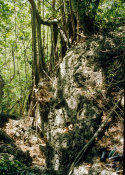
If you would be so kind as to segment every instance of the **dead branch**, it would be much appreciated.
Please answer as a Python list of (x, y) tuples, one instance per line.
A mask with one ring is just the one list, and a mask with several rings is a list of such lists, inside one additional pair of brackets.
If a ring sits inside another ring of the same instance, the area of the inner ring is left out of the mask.
[(45, 71), (46, 70), (43, 70), (44, 74), (48, 77), (51, 82), (53, 83), (53, 81), (50, 77)]
[(22, 97), (21, 97), (13, 104), (14, 105), (10, 107), (7, 111), (7, 113), (11, 111), (17, 104), (19, 104), (22, 99)]
[(108, 120), (112, 118), (112, 114), (116, 109), (118, 104), (121, 99), (117, 101), (109, 114), (105, 120), (101, 125), (94, 135), (93, 136), (89, 141), (82, 149), (78, 154), (75, 159), (73, 163), (72, 163), (67, 175), (71, 175), (75, 166), (76, 166), (79, 161), (83, 156), (86, 152), (87, 150), (93, 142), (100, 134), (106, 126), (108, 122)]
[(28, 114), (28, 117), (30, 117), (31, 113), (34, 109), (36, 106), (36, 102), (34, 106), (33, 107), (33, 102), (31, 102)]

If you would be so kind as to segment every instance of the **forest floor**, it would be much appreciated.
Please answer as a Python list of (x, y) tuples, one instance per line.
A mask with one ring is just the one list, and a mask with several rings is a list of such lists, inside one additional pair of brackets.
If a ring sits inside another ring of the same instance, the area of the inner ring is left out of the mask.
[(46, 144), (44, 140), (38, 137), (37, 133), (32, 128), (32, 124), (33, 118), (31, 117), (26, 116), (18, 120), (15, 120), (9, 119), (8, 123), (6, 123), (5, 127), (3, 129), (15, 142), (15, 144), (19, 147), (20, 147), (23, 152), (29, 151), (30, 155), (32, 158), (32, 165), (45, 166), (45, 158), (43, 154), (40, 150), (39, 147), (40, 145), (45, 146)]
[(123, 174), (123, 164), (124, 146), (124, 118), (120, 117), (119, 118), (117, 117), (111, 124), (107, 130), (105, 131), (104, 135), (101, 139), (97, 141), (96, 146), (97, 150), (102, 152), (99, 153), (101, 153), (98, 161), (100, 162), (100, 166), (104, 167), (104, 169), (109, 170), (121, 175)]
[[(18, 120), (14, 120), (10, 119), (2, 129), (14, 140), (17, 146), (21, 148), (21, 150), (25, 152), (29, 150), (30, 155), (32, 158), (32, 166), (35, 165), (39, 167), (44, 167), (45, 169), (45, 157), (43, 153), (41, 152), (39, 147), (40, 145), (45, 146), (46, 146), (45, 140), (41, 139), (37, 134), (35, 130), (32, 129), (32, 125), (33, 119), (34, 118), (26, 116)], [(115, 151), (113, 156), (123, 155), (124, 137), (124, 128), (123, 123), (124, 119), (122, 118), (117, 118), (111, 126), (106, 131), (104, 135), (101, 140), (97, 141), (96, 144), (97, 151), (101, 150), (100, 155), (96, 161), (102, 168), (108, 171), (111, 171), (116, 172), (117, 170), (117, 174), (123, 174), (123, 164), (122, 160), (111, 160), (106, 157), (106, 159), (102, 161), (100, 160), (102, 155), (102, 153), (106, 152), (106, 154), (109, 154), (112, 150), (116, 150)], [(88, 167), (88, 171), (89, 173), (89, 169), (94, 165), (88, 163), (88, 166), (87, 164), (85, 165)]]

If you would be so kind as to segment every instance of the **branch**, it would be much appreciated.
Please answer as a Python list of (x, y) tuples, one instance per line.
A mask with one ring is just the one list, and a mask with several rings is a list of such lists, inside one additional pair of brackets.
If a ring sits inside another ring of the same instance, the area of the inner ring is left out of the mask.
[(66, 44), (67, 48), (71, 46), (71, 42), (66, 35), (66, 34), (62, 28), (61, 30), (61, 28), (58, 24), (58, 29), (62, 38), (63, 38)]
[[(36, 14), (37, 21), (39, 21), (39, 23), (45, 25), (50, 26), (56, 24), (58, 24), (59, 23), (61, 19), (57, 20), (58, 19), (48, 20), (43, 20), (40, 15), (36, 7), (36, 5), (34, 1), (35, 0), (28, 0), (32, 6), (32, 7)], [(62, 29), (58, 26), (59, 32), (60, 30), (60, 35), (62, 36), (68, 47), (70, 47), (70, 43), (71, 44), (69, 40), (70, 39), (67, 39), (66, 35)], [(62, 7), (62, 4), (61, 5)]]
[(7, 113), (11, 111), (19, 102), (20, 104), (20, 102), (22, 99), (22, 97), (21, 97), (17, 100), (16, 101), (13, 105), (13, 106), (10, 107), (7, 111)]
[(108, 122), (108, 121), (112, 114), (116, 109), (118, 104), (121, 99), (117, 101), (109, 114), (105, 120), (101, 125), (94, 135), (93, 136), (89, 141), (82, 149), (78, 154), (75, 159), (73, 163), (72, 163), (68, 173), (67, 175), (71, 175), (73, 171), (74, 168), (81, 158), (82, 156), (83, 158), (83, 156), (87, 150), (93, 142), (100, 134), (102, 131), (106, 126)]
[(37, 11), (36, 5), (34, 1), (35, 0), (28, 0), (32, 6), (33, 10), (36, 11), (36, 17), (37, 19), (40, 23), (41, 24), (49, 26), (53, 25), (58, 23), (58, 20), (57, 19), (49, 20), (43, 20), (39, 14), (38, 9)]

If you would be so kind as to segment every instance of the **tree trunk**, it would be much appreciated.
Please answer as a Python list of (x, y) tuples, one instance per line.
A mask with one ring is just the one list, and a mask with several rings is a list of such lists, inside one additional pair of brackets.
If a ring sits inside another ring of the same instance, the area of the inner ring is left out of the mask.
[[(57, 24), (53, 24), (51, 27), (51, 56), (50, 60), (51, 58), (50, 63), (50, 70), (53, 71), (56, 61), (58, 55), (57, 52), (57, 46), (58, 32), (58, 25)], [(53, 18), (54, 20), (56, 16), (55, 15), (56, 11), (55, 13), (55, 6), (56, 0), (53, 0), (52, 8), (53, 10)]]
[[(41, 32), (41, 24), (39, 19), (37, 19), (37, 34), (38, 48), (38, 55), (37, 62), (37, 66), (39, 77), (39, 79), (44, 76), (43, 70), (47, 68), (45, 67), (44, 52), (44, 43), (42, 43)], [(38, 3), (38, 11), (41, 12), (41, 5), (39, 0)]]
[[(1, 75), (0, 75), (0, 104), (1, 104), (1, 101), (2, 101), (2, 96), (3, 96), (3, 87), (4, 87), (4, 81)], [(1, 106), (1, 105), (0, 105)], [(1, 110), (2, 110), (2, 109)]]
[(36, 40), (36, 9), (34, 8), (32, 8), (32, 52), (33, 56), (32, 54), (33, 61), (32, 68), (32, 80), (35, 84), (37, 86), (39, 81), (39, 77), (37, 67), (37, 55)]

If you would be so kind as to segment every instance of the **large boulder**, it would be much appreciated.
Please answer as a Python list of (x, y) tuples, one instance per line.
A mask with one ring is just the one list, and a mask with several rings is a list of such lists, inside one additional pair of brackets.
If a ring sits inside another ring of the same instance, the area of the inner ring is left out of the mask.
[[(67, 54), (63, 59), (60, 65), (57, 76), (56, 75), (55, 80), (53, 83), (53, 89), (55, 89), (54, 95), (49, 104), (50, 106), (50, 110), (47, 118), (48, 118), (47, 122), (44, 122), (44, 132), (47, 138), (47, 152), (46, 150), (47, 156), (47, 166), (52, 169), (59, 172), (61, 174), (67, 173), (68, 169), (76, 156), (82, 148), (88, 141), (93, 135), (98, 128), (101, 122), (102, 110), (98, 106), (95, 99), (97, 98), (97, 93), (101, 88), (103, 80), (103, 76), (100, 68), (98, 71), (94, 69), (94, 66), (90, 66), (89, 62), (86, 58), (85, 53), (85, 45), (81, 45), (83, 46), (76, 47), (69, 50)], [(96, 150), (92, 152), (96, 155)], [(87, 154), (92, 154), (91, 151)]]

